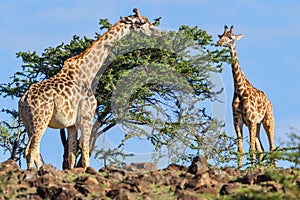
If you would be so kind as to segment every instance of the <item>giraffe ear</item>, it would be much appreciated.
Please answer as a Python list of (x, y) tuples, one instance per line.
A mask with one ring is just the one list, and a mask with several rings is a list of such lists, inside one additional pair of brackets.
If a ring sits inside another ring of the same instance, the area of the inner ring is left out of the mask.
[(232, 35), (231, 37), (235, 40), (240, 40), (243, 36), (243, 34), (239, 34), (237, 35)]
[(141, 14), (139, 12), (137, 8), (134, 8), (133, 11), (137, 17), (142, 19), (143, 18)]

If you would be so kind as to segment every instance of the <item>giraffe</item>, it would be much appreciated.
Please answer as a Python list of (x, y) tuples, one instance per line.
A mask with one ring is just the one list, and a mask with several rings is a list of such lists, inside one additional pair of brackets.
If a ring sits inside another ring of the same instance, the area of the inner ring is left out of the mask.
[(58, 129), (67, 128), (68, 134), (68, 160), (70, 168), (74, 168), (77, 148), (77, 132), (81, 132), (80, 142), (81, 146), (83, 168), (90, 166), (89, 153), (89, 142), (91, 131), (93, 118), (97, 103), (96, 99), (93, 94), (91, 87), (92, 82), (109, 53), (115, 41), (119, 40), (124, 36), (132, 32), (142, 33), (148, 36), (161, 36), (161, 34), (155, 26), (149, 21), (147, 17), (141, 15), (137, 9), (133, 9), (134, 15), (124, 17), (99, 38), (88, 48), (82, 53), (66, 60), (62, 69), (55, 75), (49, 79), (36, 83), (32, 84), (19, 101), (19, 117), (23, 122), (29, 138), (25, 153), (28, 168), (35, 166), (40, 169), (40, 141), (47, 127)]
[[(248, 127), (250, 135), (250, 148), (251, 162), (253, 166), (256, 157), (254, 151), (260, 152), (259, 159), (261, 161), (263, 157), (263, 152), (264, 150), (260, 140), (260, 127), (262, 123), (268, 138), (270, 151), (274, 150), (274, 120), (272, 104), (268, 99), (264, 92), (261, 91), (252, 86), (245, 76), (240, 67), (236, 50), (235, 40), (240, 40), (243, 36), (242, 34), (234, 35), (233, 32), (233, 25), (228, 32), (228, 26), (225, 26), (223, 34), (219, 36), (218, 44), (225, 47), (229, 48), (233, 62), (232, 63), (232, 71), (234, 83), (234, 92), (232, 104), (233, 116), (233, 120), (235, 131), (237, 135), (237, 142), (239, 155), (238, 156), (238, 165), (241, 169), (244, 150), (243, 149), (242, 141), (243, 133), (242, 131), (244, 123)], [(276, 164), (274, 159), (274, 165)]]

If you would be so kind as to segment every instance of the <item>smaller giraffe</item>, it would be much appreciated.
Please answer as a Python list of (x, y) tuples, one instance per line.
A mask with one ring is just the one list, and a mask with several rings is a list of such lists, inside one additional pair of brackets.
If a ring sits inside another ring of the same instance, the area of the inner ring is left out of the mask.
[[(248, 127), (250, 135), (250, 148), (251, 162), (253, 166), (256, 156), (254, 152), (255, 150), (260, 152), (259, 159), (261, 161), (263, 157), (263, 152), (264, 150), (260, 140), (260, 127), (262, 123), (268, 138), (270, 151), (274, 150), (274, 119), (272, 105), (265, 94), (261, 91), (252, 86), (252, 85), (247, 79), (241, 70), (238, 60), (236, 49), (235, 40), (241, 39), (243, 35), (242, 34), (234, 35), (233, 32), (233, 25), (228, 32), (228, 26), (225, 26), (224, 33), (219, 36), (218, 44), (225, 47), (229, 48), (233, 62), (232, 63), (232, 71), (234, 83), (234, 93), (232, 105), (234, 126), (237, 135), (238, 153), (239, 151), (238, 162), (239, 169), (242, 165), (243, 156), (244, 152), (242, 144), (243, 133), (242, 131), (244, 123)], [(274, 159), (274, 165), (276, 165), (276, 161)]]

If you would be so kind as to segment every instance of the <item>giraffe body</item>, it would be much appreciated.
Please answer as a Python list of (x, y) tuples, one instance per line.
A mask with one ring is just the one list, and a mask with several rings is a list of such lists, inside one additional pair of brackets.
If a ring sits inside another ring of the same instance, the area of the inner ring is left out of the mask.
[(253, 87), (241, 70), (238, 60), (238, 57), (236, 51), (235, 40), (239, 40), (243, 35), (233, 35), (232, 31), (234, 27), (231, 27), (230, 31), (227, 31), (227, 26), (225, 26), (224, 34), (219, 35), (219, 39), (218, 44), (229, 48), (233, 60), (232, 67), (232, 71), (234, 83), (234, 94), (232, 103), (233, 117), (234, 126), (237, 136), (238, 151), (239, 153), (238, 166), (241, 167), (244, 152), (242, 143), (243, 131), (243, 123), (248, 127), (250, 135), (250, 147), (251, 161), (253, 165), (254, 163), (255, 157), (254, 150), (261, 152), (259, 156), (259, 160), (261, 161), (263, 157), (263, 153), (264, 149), (260, 140), (260, 128), (262, 123), (268, 138), (270, 151), (274, 150), (274, 120), (272, 104), (268, 99), (265, 93)]
[(47, 127), (59, 129), (67, 128), (68, 132), (68, 160), (70, 168), (74, 168), (77, 149), (77, 134), (80, 133), (83, 167), (88, 167), (90, 163), (89, 158), (89, 142), (94, 114), (96, 109), (97, 103), (91, 88), (92, 82), (107, 56), (115, 41), (119, 40), (128, 33), (133, 32), (143, 33), (149, 36), (160, 36), (160, 32), (149, 21), (146, 17), (140, 15), (137, 9), (134, 9), (135, 15), (124, 17), (99, 38), (86, 50), (81, 54), (73, 57), (65, 61), (63, 68), (54, 76), (49, 79), (31, 85), (19, 101), (19, 116), (22, 120), (29, 138), (25, 153), (28, 168), (31, 168), (35, 164), (38, 169), (41, 166), (40, 161), (40, 141)]

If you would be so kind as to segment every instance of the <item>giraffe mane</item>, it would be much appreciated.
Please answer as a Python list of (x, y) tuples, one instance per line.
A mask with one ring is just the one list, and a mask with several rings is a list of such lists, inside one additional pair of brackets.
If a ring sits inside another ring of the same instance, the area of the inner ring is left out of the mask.
[(118, 26), (123, 22), (121, 21), (118, 22), (109, 28), (108, 31), (103, 34), (94, 41), (93, 41), (91, 45), (84, 50), (84, 51), (79, 54), (67, 59), (64, 63), (64, 65), (67, 64), (73, 60), (80, 59), (78, 58), (83, 58), (85, 55), (89, 53), (91, 49), (95, 46), (97, 42), (103, 39), (105, 39), (106, 35), (108, 35), (110, 30), (111, 31), (114, 28)]

